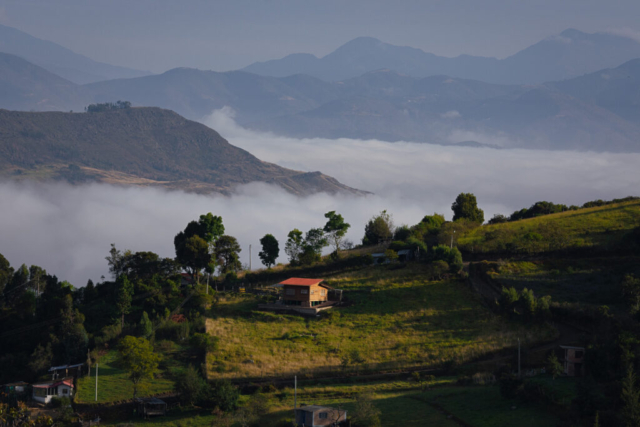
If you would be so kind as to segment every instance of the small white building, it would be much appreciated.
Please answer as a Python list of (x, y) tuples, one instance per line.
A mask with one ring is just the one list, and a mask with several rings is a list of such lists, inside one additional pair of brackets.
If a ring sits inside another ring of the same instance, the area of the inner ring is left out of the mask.
[(64, 378), (59, 380), (44, 382), (33, 384), (33, 399), (39, 403), (48, 404), (54, 396), (60, 398), (65, 397), (72, 398), (74, 390), (73, 382), (73, 378)]

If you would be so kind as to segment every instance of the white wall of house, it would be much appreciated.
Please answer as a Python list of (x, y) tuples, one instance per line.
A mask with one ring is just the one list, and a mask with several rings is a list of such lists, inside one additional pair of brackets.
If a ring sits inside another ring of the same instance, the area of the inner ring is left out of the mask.
[(55, 387), (33, 387), (33, 399), (38, 402), (45, 404), (49, 403), (53, 397), (72, 397), (73, 392), (73, 388), (65, 384), (61, 384)]

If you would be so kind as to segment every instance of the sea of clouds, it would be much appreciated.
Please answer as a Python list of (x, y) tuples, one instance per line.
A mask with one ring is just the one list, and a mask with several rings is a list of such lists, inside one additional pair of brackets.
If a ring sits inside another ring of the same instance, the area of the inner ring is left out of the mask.
[(487, 220), (495, 213), (507, 214), (540, 200), (579, 205), (593, 199), (609, 199), (640, 194), (640, 154), (624, 154), (502, 150), (441, 146), (407, 142), (394, 143), (345, 139), (296, 139), (249, 131), (236, 125), (232, 111), (223, 108), (202, 121), (219, 132), (233, 144), (247, 150), (263, 160), (301, 171), (321, 171), (347, 185), (374, 193), (366, 197), (320, 194), (304, 197), (294, 196), (277, 187), (256, 183), (239, 187), (232, 196), (206, 196), (149, 188), (125, 188), (101, 184), (75, 186), (59, 183), (0, 183), (0, 252), (16, 267), (23, 263), (43, 266), (50, 273), (79, 286), (107, 275), (106, 256), (112, 242), (120, 249), (149, 250), (167, 257), (174, 257), (173, 238), (190, 221), (207, 212), (222, 215), (227, 233), (237, 237), (242, 246), (242, 261), (249, 263), (249, 244), (252, 248), (252, 267), (259, 267), (259, 239), (266, 233), (273, 233), (281, 244), (281, 261), (286, 261), (282, 248), (289, 230), (324, 226), (326, 211), (337, 210), (352, 226), (347, 237), (354, 242), (360, 242), (367, 219), (384, 209), (392, 213), (396, 224), (415, 224), (426, 214), (437, 212), (451, 218), (451, 204), (459, 192), (474, 192)]

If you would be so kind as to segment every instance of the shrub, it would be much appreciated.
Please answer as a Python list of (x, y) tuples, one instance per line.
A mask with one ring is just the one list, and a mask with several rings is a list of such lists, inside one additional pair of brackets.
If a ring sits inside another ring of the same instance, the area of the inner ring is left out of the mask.
[(205, 333), (195, 333), (190, 339), (190, 345), (204, 352), (211, 352), (217, 350), (219, 343), (219, 338), (210, 335)]
[(372, 396), (368, 394), (362, 394), (356, 397), (355, 407), (353, 411), (353, 425), (359, 427), (381, 427), (380, 412), (374, 405)]
[(165, 353), (175, 351), (177, 347), (176, 348), (176, 344), (172, 341), (166, 340), (163, 340), (156, 342), (155, 346), (157, 350), (158, 350)]
[(182, 341), (188, 337), (190, 328), (189, 322), (187, 321), (181, 323), (177, 323), (169, 319), (156, 330), (156, 338), (161, 340)]
[(428, 267), (427, 272), (427, 277), (431, 280), (442, 280), (445, 274), (449, 271), (450, 268), (446, 261), (439, 260), (431, 263)]
[(193, 405), (200, 397), (203, 391), (207, 386), (206, 381), (201, 377), (196, 369), (190, 364), (184, 374), (180, 376), (175, 386), (175, 391), (180, 395), (180, 399), (184, 404)]
[(210, 384), (210, 386), (205, 389), (201, 395), (200, 405), (205, 407), (212, 408), (218, 408), (223, 411), (227, 412), (234, 411), (238, 406), (238, 402), (240, 394), (237, 388), (227, 380), (216, 380)]
[(445, 261), (449, 266), (451, 273), (458, 273), (463, 267), (463, 263), (462, 256), (460, 252), (457, 248), (451, 248), (445, 245), (438, 245), (431, 251), (431, 255), (430, 257), (432, 261)]

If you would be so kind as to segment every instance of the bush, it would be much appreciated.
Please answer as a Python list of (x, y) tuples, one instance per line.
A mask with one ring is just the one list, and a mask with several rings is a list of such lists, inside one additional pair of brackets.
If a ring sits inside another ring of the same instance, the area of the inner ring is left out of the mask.
[(155, 334), (157, 339), (161, 340), (182, 341), (186, 339), (189, 335), (190, 326), (188, 321), (181, 322), (179, 323), (172, 320), (168, 320), (157, 329)]
[(380, 410), (375, 407), (371, 395), (366, 394), (362, 394), (356, 397), (355, 407), (353, 411), (353, 425), (359, 427), (381, 427), (380, 414)]
[(122, 333), (122, 327), (119, 321), (117, 323), (103, 327), (100, 332), (100, 336), (95, 338), (95, 342), (96, 346), (99, 346), (110, 343), (117, 339)]
[(442, 280), (447, 272), (448, 272), (450, 268), (446, 261), (439, 260), (431, 263), (427, 269), (427, 276), (429, 280)]
[(162, 340), (157, 342), (156, 342), (155, 346), (157, 350), (165, 353), (175, 351), (177, 347), (176, 348), (176, 344), (172, 341), (166, 340)]
[(196, 369), (191, 365), (189, 365), (186, 371), (178, 380), (175, 386), (175, 390), (180, 396), (181, 402), (188, 405), (192, 405), (200, 398), (203, 391), (207, 386), (206, 381), (201, 377)]
[(205, 407), (212, 408), (218, 408), (223, 411), (227, 412), (234, 411), (238, 406), (238, 402), (240, 394), (239, 390), (227, 380), (215, 380), (210, 386), (205, 389), (201, 395), (200, 405)]
[(195, 333), (190, 339), (190, 345), (202, 351), (207, 352), (215, 351), (218, 347), (219, 342), (219, 338), (210, 335), (205, 333)]
[(462, 256), (460, 252), (457, 248), (451, 248), (445, 245), (437, 245), (431, 252), (430, 260), (435, 261), (445, 261), (449, 266), (451, 273), (458, 273), (463, 267), (463, 263)]

